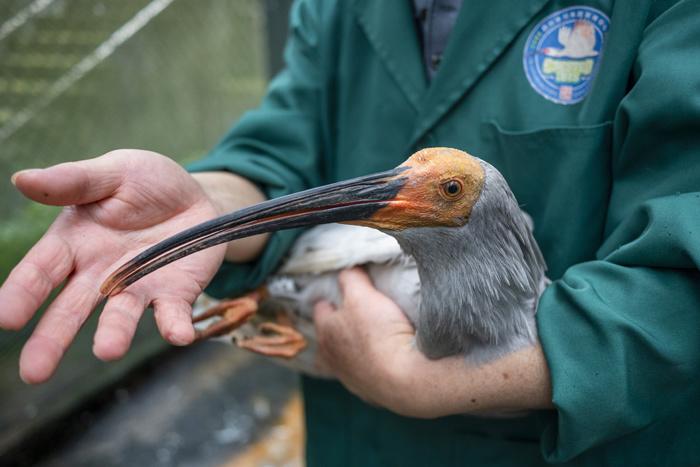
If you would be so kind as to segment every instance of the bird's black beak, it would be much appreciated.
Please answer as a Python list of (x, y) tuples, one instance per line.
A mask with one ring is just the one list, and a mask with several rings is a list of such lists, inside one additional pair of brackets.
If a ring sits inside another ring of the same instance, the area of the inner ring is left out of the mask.
[(126, 263), (109, 276), (100, 288), (104, 296), (115, 295), (144, 276), (174, 261), (204, 249), (237, 239), (280, 230), (336, 222), (360, 221), (368, 219), (380, 209), (387, 206), (390, 200), (396, 196), (408, 179), (400, 174), (408, 167), (402, 166), (392, 170), (319, 187), (264, 202), (203, 223), (173, 236), (153, 246)]

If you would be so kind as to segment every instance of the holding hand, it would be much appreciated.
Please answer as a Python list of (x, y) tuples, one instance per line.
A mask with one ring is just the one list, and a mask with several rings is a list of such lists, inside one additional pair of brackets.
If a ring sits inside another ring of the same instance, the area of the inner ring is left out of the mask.
[(327, 302), (317, 304), (314, 317), (319, 345), (319, 369), (336, 377), (352, 392), (366, 401), (405, 416), (427, 418), (466, 413), (489, 415), (552, 407), (551, 388), (548, 369), (540, 346), (528, 347), (482, 365), (471, 364), (462, 355), (434, 360), (427, 359), (414, 345), (414, 329), (399, 307), (374, 287), (369, 276), (361, 269), (355, 268), (341, 272), (339, 282), (343, 295), (343, 305), (337, 309)]

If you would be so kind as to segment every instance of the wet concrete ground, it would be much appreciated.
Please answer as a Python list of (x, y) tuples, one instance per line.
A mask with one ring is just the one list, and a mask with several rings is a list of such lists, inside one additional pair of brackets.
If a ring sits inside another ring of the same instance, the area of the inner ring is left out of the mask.
[(70, 466), (258, 466), (301, 466), (303, 432), (297, 375), (264, 359), (219, 343), (203, 343), (186, 349), (175, 349), (164, 357), (155, 359), (128, 385), (114, 388), (107, 397), (86, 410), (54, 427), (54, 436), (46, 432), (33, 454), (12, 460), (20, 464), (49, 467)]

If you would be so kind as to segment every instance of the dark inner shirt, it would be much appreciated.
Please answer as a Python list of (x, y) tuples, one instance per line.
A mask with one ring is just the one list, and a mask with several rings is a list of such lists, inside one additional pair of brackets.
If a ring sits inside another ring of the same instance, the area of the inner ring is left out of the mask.
[(413, 0), (414, 14), (419, 37), (423, 52), (423, 60), (429, 82), (433, 78), (441, 62), (451, 32), (455, 24), (463, 0)]

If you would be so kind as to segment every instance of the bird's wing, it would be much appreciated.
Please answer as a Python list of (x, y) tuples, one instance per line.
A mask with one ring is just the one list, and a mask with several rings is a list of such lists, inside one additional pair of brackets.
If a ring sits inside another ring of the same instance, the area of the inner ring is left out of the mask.
[[(270, 296), (288, 303), (295, 309), (297, 316), (311, 320), (314, 304), (323, 298), (339, 306), (341, 297), (337, 281), (338, 272), (346, 268), (359, 265), (364, 266), (378, 288), (393, 298), (405, 292), (407, 285), (402, 287), (399, 283), (401, 277), (415, 276), (417, 283), (417, 273), (414, 259), (403, 252), (394, 238), (374, 229), (340, 224), (329, 224), (316, 227), (303, 234), (293, 246), (288, 259), (276, 273), (268, 279), (267, 286)], [(403, 301), (407, 303), (414, 301), (412, 294), (406, 294), (412, 296)], [(413, 273), (405, 273), (406, 269)]]
[(288, 258), (277, 273), (285, 275), (314, 274), (340, 270), (358, 265), (390, 263), (396, 261), (402, 261), (405, 256), (395, 239), (375, 229), (341, 224), (329, 224), (316, 227), (303, 234), (293, 246)]

